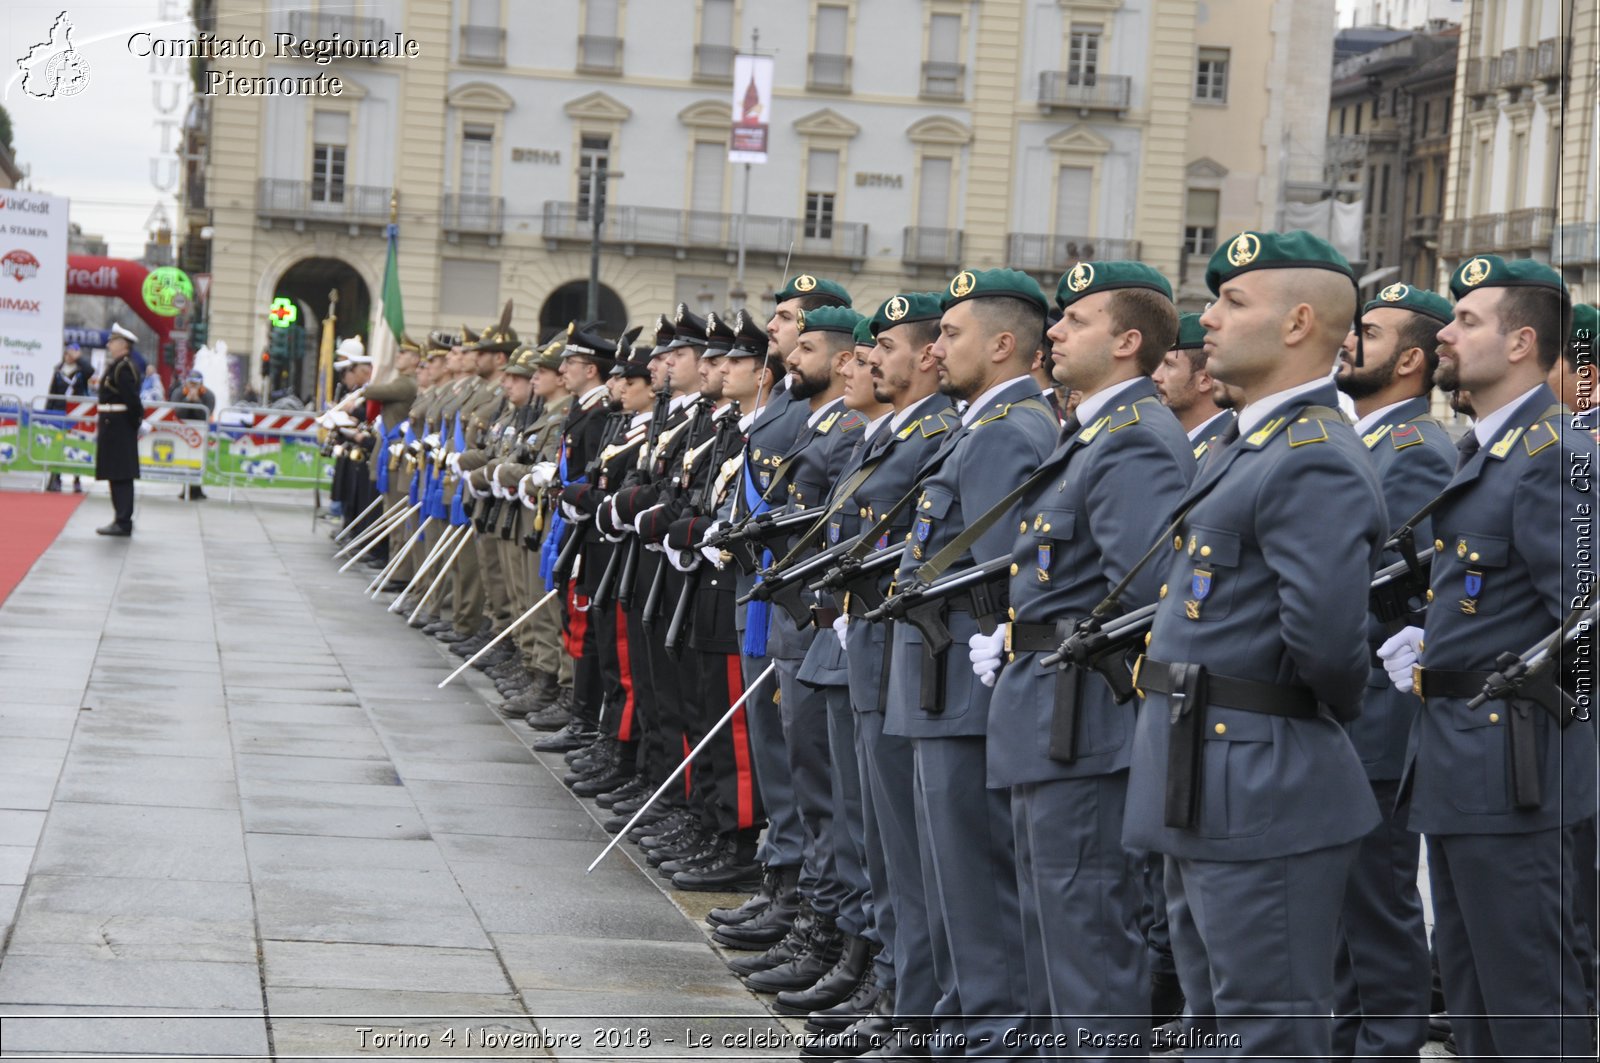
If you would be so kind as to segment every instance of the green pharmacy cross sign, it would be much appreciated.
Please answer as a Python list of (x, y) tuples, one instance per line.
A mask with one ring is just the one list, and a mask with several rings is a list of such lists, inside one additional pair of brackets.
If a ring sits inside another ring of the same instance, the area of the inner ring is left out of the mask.
[(298, 317), (298, 308), (291, 299), (284, 297), (278, 297), (273, 300), (269, 314), (271, 325), (276, 328), (287, 328), (293, 325)]

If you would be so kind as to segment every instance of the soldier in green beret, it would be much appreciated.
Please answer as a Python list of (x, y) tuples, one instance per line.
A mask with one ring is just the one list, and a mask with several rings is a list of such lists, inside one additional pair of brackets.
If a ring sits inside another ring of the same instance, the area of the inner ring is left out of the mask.
[(1205, 330), (1199, 324), (1199, 313), (1180, 314), (1177, 340), (1151, 376), (1163, 403), (1177, 416), (1188, 435), (1197, 462), (1204, 459), (1216, 441), (1234, 422), (1233, 412), (1219, 404), (1221, 387), (1207, 369), (1208, 353), (1204, 347)]
[(1596, 346), (1600, 339), (1600, 310), (1590, 304), (1578, 304), (1573, 307), (1568, 342), (1563, 348), (1562, 355), (1549, 375), (1547, 383), (1573, 414), (1572, 423), (1578, 429), (1591, 432), (1596, 430), (1595, 408), (1597, 403), (1596, 386)]
[(1223, 1035), (1230, 1058), (1329, 1058), (1335, 953), (1344, 887), (1359, 841), (1380, 819), (1359, 759), (1341, 723), (1357, 716), (1369, 676), (1366, 588), (1391, 525), (1362, 447), (1338, 409), (1330, 370), (1357, 306), (1355, 278), (1348, 264), (1328, 243), (1308, 233), (1243, 232), (1227, 242), (1211, 257), (1205, 278), (1216, 300), (1202, 316), (1212, 375), (1240, 389), (1237, 423), (1186, 493), (1152, 560), (1160, 577), (1157, 612), (1133, 681), (1145, 698), (1134, 733), (1124, 840), (1129, 847), (1163, 853), (1170, 934), (1182, 987), (1197, 1028)]

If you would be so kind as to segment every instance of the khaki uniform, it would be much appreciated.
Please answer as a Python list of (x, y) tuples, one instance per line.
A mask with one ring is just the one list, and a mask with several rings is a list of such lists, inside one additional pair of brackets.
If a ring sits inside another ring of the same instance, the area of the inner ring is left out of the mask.
[[(570, 687), (572, 680), (571, 658), (560, 645), (561, 608), (552, 602), (518, 629), (514, 636), (525, 666), (533, 674), (554, 672), (562, 686)], [(540, 550), (523, 548), (524, 541), (530, 538), (538, 545), (547, 526), (548, 516), (543, 509), (537, 513), (519, 505), (511, 543), (516, 547), (517, 563), (507, 566), (514, 596), (519, 603), (518, 615), (544, 596), (550, 589), (540, 577)], [(524, 450), (529, 459), (526, 464), (503, 462), (496, 471), (502, 483), (518, 483), (538, 462), (555, 461), (559, 451), (562, 429), (571, 401), (570, 396), (563, 396), (548, 404), (523, 435)]]

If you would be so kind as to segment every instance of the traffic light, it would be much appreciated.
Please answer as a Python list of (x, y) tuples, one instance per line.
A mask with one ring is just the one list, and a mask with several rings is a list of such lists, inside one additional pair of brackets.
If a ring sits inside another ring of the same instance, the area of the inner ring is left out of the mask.
[(289, 355), (289, 330), (273, 328), (269, 330), (268, 343), (268, 351), (272, 362), (285, 361)]
[(203, 321), (195, 321), (191, 327), (191, 346), (196, 349), (205, 345), (207, 341), (208, 331), (207, 323)]

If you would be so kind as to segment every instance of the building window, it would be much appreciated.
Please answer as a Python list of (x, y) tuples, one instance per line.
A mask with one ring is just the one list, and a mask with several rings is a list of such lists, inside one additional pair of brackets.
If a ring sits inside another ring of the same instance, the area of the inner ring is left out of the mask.
[(1199, 53), (1195, 85), (1195, 99), (1210, 102), (1226, 102), (1229, 59), (1229, 49), (1202, 48)]
[(349, 117), (346, 113), (318, 111), (314, 114), (311, 192), (311, 201), (322, 203), (343, 203), (345, 198), (346, 163)]
[(1055, 222), (1054, 231), (1057, 236), (1090, 237), (1090, 204), (1094, 174), (1090, 167), (1070, 165), (1058, 166)]
[(469, 0), (467, 7), (467, 21), (461, 28), (461, 59), (472, 61), (499, 64), (504, 63), (505, 51), (505, 31), (501, 24), (501, 0)]
[(487, 126), (467, 125), (463, 131), (460, 178), (459, 184), (462, 195), (488, 196), (491, 192), (493, 168), (493, 129)]
[(700, 38), (695, 54), (695, 73), (697, 77), (708, 80), (731, 81), (734, 55), (733, 36), (734, 0), (702, 0)]
[(1379, 206), (1378, 211), (1380, 215), (1387, 215), (1389, 208), (1390, 167), (1387, 163), (1382, 168), (1381, 181), (1379, 189)]
[(1218, 190), (1188, 189), (1186, 196), (1184, 235), (1184, 251), (1188, 256), (1208, 256), (1215, 250), (1220, 202), (1220, 194)]
[(804, 237), (811, 239), (832, 239), (836, 202), (837, 180), (840, 156), (837, 150), (812, 150), (808, 153), (804, 225)]
[(847, 46), (848, 8), (832, 4), (818, 4), (815, 10), (815, 43), (811, 58), (808, 85), (812, 88), (848, 90), (850, 85), (851, 62)]
[(590, 213), (592, 197), (598, 194), (601, 213), (603, 218), (606, 197), (605, 180), (609, 165), (610, 137), (604, 134), (584, 134), (580, 140), (579, 177), (577, 204), (577, 216), (579, 221), (588, 221), (592, 217)]
[(1346, 131), (1346, 109), (1341, 107), (1338, 113), (1338, 131), (1340, 135), (1345, 135)]
[(1421, 113), (1421, 131), (1420, 135), (1424, 138), (1428, 137), (1431, 124), (1431, 101), (1424, 100), (1422, 104)]
[(1068, 73), (1068, 85), (1095, 86), (1098, 67), (1098, 59), (1102, 35), (1100, 27), (1074, 24), (1071, 28), (1069, 38)]
[(439, 306), (442, 315), (452, 319), (486, 320), (496, 317), (501, 309), (499, 295), (500, 263), (493, 260), (459, 259), (445, 258), (441, 261)]
[(579, 67), (584, 70), (607, 73), (619, 73), (622, 68), (622, 40), (617, 36), (618, 24), (618, 0), (585, 0), (584, 32), (579, 41)]
[(964, 64), (960, 62), (961, 15), (956, 14), (933, 14), (930, 19), (928, 39), (928, 53), (923, 68), (922, 95), (940, 98), (961, 98), (964, 94)]

